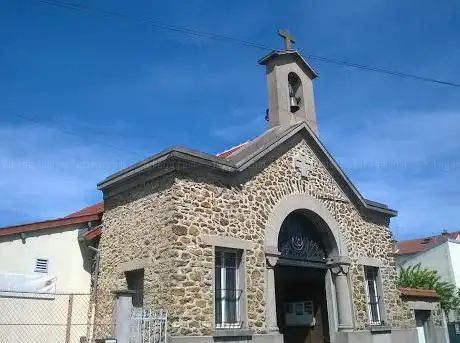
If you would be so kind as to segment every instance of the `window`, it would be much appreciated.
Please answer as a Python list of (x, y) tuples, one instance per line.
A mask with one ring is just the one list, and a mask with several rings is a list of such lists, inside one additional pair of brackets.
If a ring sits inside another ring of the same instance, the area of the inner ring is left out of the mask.
[(44, 258), (38, 258), (36, 259), (35, 268), (34, 272), (47, 273), (48, 271), (48, 264), (49, 260)]
[(378, 268), (374, 267), (365, 267), (365, 287), (367, 296), (368, 308), (369, 319), (371, 325), (381, 325), (381, 319), (379, 302), (380, 302), (379, 288), (377, 284), (378, 276)]
[(215, 318), (216, 328), (241, 328), (242, 324), (240, 310), (242, 294), (241, 283), (241, 279), (239, 272), (241, 257), (241, 251), (230, 249), (223, 249), (217, 248), (215, 252)]
[(133, 307), (138, 308), (143, 308), (144, 282), (144, 269), (136, 269), (138, 270), (127, 271), (125, 274), (126, 280), (127, 282), (128, 290), (135, 291), (132, 297), (132, 303)]

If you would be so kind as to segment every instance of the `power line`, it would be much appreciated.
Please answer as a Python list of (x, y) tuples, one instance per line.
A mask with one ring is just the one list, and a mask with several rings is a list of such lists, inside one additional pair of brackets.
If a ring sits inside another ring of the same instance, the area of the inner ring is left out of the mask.
[[(36, 119), (25, 116), (21, 114), (13, 113), (7, 113), (10, 115), (36, 124), (45, 127), (60, 131), (66, 134), (75, 136), (84, 140), (87, 141), (89, 137), (79, 134), (74, 131), (61, 128), (50, 125)], [(136, 152), (106, 143), (100, 140), (96, 140), (92, 138), (91, 140), (99, 145), (103, 146), (120, 151), (125, 153), (132, 154), (145, 158), (146, 156)]]
[[(132, 21), (137, 21), (161, 29), (186, 34), (192, 36), (212, 39), (232, 43), (236, 43), (264, 50), (279, 50), (278, 48), (274, 48), (267, 45), (244, 39), (194, 29), (181, 26), (171, 25), (163, 23), (152, 18), (129, 15), (119, 12), (91, 6), (78, 4), (73, 2), (61, 2), (49, 0), (37, 0), (38, 2), (60, 8), (68, 9), (81, 12), (92, 12), (100, 14), (107, 17), (116, 17)], [(328, 57), (306, 53), (305, 56), (312, 59), (331, 64), (350, 67), (367, 71), (390, 75), (398, 77), (420, 81), (429, 82), (454, 87), (460, 87), (460, 83), (426, 77), (418, 75), (391, 70), (383, 68), (366, 65)]]

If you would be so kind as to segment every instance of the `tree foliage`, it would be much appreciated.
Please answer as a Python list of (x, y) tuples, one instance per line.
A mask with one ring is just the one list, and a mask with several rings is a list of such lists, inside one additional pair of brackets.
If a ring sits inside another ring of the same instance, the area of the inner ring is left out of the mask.
[(434, 289), (440, 297), (440, 303), (442, 308), (447, 312), (453, 310), (458, 311), (460, 304), (460, 299), (455, 285), (451, 283), (441, 280), (441, 278), (435, 270), (431, 270), (426, 268), (422, 268), (420, 263), (406, 268), (401, 267), (399, 275), (399, 287)]

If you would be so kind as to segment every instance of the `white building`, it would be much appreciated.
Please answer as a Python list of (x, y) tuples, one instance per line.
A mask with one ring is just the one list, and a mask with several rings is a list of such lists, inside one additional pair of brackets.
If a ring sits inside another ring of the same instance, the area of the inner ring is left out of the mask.
[[(460, 232), (455, 232), (449, 233), (445, 231), (440, 235), (427, 237), (419, 239), (400, 241), (398, 244), (398, 249), (395, 261), (399, 267), (405, 268), (416, 265), (420, 263), (421, 267), (437, 271), (442, 280), (455, 284), (458, 290), (460, 287)], [(450, 321), (454, 321), (458, 320), (456, 314), (452, 312), (448, 316)]]
[(406, 268), (420, 263), (423, 268), (436, 270), (443, 280), (449, 282), (454, 283), (460, 289), (460, 232), (454, 232), (452, 233), (444, 232), (440, 235), (417, 239), (400, 241), (398, 245), (398, 252), (396, 258), (396, 262), (398, 265)]
[(0, 342), (31, 342), (35, 343), (54, 342), (80, 342), (80, 336), (88, 336), (88, 317), (92, 315), (90, 309), (91, 273), (94, 267), (95, 250), (89, 246), (97, 246), (101, 230), (99, 226), (102, 216), (103, 204), (96, 204), (62, 218), (27, 224), (0, 228)]

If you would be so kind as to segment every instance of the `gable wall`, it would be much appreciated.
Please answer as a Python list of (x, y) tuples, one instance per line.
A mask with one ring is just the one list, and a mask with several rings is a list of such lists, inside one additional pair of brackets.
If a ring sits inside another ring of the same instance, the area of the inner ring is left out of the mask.
[[(193, 250), (192, 258), (181, 261), (187, 265), (178, 268), (188, 277), (183, 283), (186, 292), (206, 285), (208, 292), (195, 299), (200, 301), (201, 313), (212, 312), (212, 265), (203, 265), (202, 256), (211, 256), (213, 248), (205, 245), (201, 238), (204, 235), (223, 235), (252, 241), (256, 245), (253, 250), (247, 252), (246, 262), (249, 327), (260, 333), (265, 332), (264, 275), (265, 270), (264, 233), (267, 220), (275, 204), (287, 194), (305, 193), (321, 200), (339, 223), (353, 264), (351, 270), (356, 325), (357, 329), (364, 329), (368, 324), (366, 299), (364, 291), (364, 274), (363, 265), (357, 263), (363, 256), (380, 260), (382, 264), (381, 270), (384, 288), (384, 298), (389, 322), (396, 327), (414, 327), (413, 315), (401, 300), (396, 285), (397, 274), (392, 254), (392, 237), (385, 220), (377, 224), (365, 220), (330, 176), (304, 141), (301, 141), (290, 150), (273, 162), (268, 164), (262, 172), (257, 173), (237, 187), (226, 187), (208, 183), (205, 177), (185, 177), (177, 180), (177, 186), (180, 191), (180, 203), (178, 225), (189, 231), (177, 239), (184, 244), (176, 249), (184, 251)], [(176, 311), (183, 311), (185, 319), (179, 318), (177, 325), (177, 334), (210, 334), (211, 322), (201, 321), (195, 315), (197, 307), (194, 302), (184, 303), (179, 299), (175, 299)], [(294, 161), (301, 153), (312, 165), (305, 179), (294, 169)], [(195, 324), (190, 327), (189, 317), (196, 319), (191, 321)], [(266, 161), (260, 161), (261, 166), (265, 166)]]
[[(305, 193), (322, 201), (340, 225), (352, 262), (351, 275), (355, 314), (356, 329), (364, 329), (368, 323), (364, 283), (363, 266), (357, 263), (362, 256), (381, 260), (385, 305), (389, 322), (396, 327), (414, 327), (413, 313), (401, 302), (396, 286), (396, 270), (391, 252), (392, 248), (391, 235), (384, 220), (379, 224), (366, 221), (331, 177), (304, 141), (299, 139), (286, 153), (275, 159), (276, 150), (254, 165), (238, 185), (228, 186), (218, 182), (210, 182), (211, 177), (203, 171), (199, 176), (181, 175), (168, 176), (122, 193), (112, 198), (106, 199), (107, 209), (104, 215), (104, 233), (101, 244), (102, 253), (100, 283), (102, 308), (111, 309), (108, 299), (109, 290), (125, 286), (123, 273), (118, 270), (118, 266), (133, 259), (151, 259), (145, 273), (145, 304), (168, 310), (171, 335), (210, 335), (212, 330), (213, 308), (213, 248), (205, 244), (203, 235), (222, 235), (250, 241), (255, 245), (245, 253), (248, 316), (248, 327), (258, 333), (266, 333), (264, 293), (265, 258), (264, 233), (267, 220), (276, 203), (288, 194)], [(300, 154), (311, 163), (305, 179), (294, 167), (294, 161)], [(111, 311), (100, 310), (99, 321), (108, 322)]]

